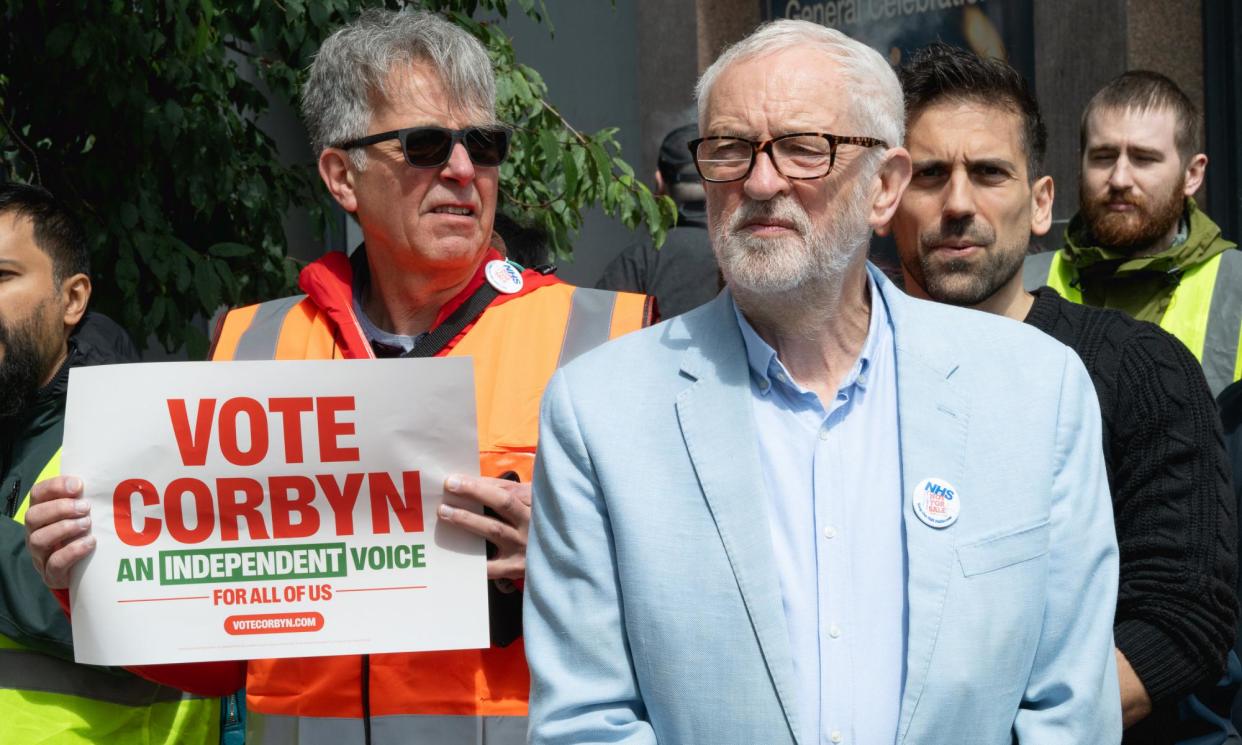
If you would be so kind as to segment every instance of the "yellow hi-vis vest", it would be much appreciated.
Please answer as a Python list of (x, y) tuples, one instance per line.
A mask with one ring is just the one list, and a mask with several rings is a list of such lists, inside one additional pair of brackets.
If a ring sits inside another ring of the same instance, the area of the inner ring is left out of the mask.
[[(1178, 338), (1199, 360), (1212, 393), (1215, 397), (1229, 384), (1242, 378), (1242, 251), (1227, 250), (1184, 272), (1158, 325)], [(1025, 289), (1032, 290), (1046, 284), (1068, 300), (1081, 304), (1083, 300), (1076, 268), (1064, 258), (1063, 250), (1028, 256), (1024, 263), (1023, 278)]]
[[(220, 699), (205, 699), (126, 674), (117, 674), (31, 650), (0, 634), (0, 745), (182, 745), (217, 745), (220, 738)], [(36, 479), (36, 483), (59, 474), (61, 454), (58, 450)], [(28, 493), (13, 519), (21, 524), (29, 505)]]

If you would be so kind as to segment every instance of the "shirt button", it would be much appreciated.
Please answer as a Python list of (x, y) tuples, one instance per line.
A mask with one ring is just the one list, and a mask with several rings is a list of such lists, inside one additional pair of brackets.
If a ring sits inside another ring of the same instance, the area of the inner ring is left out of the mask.
[(836, 529), (832, 526), (828, 526), (824, 528), (823, 533), (825, 538), (832, 539), (836, 537), (837, 533)]
[(829, 636), (834, 639), (839, 638), (842, 632), (839, 626), (832, 624), (829, 629)]
[(829, 430), (826, 428), (821, 428), (818, 436), (821, 441), (827, 441), (830, 436)]
[(840, 731), (835, 730), (831, 732), (830, 738), (831, 742), (836, 743), (841, 743), (844, 738)]
[(775, 376), (777, 380), (783, 383), (787, 382), (786, 376), (781, 372), (777, 372)]

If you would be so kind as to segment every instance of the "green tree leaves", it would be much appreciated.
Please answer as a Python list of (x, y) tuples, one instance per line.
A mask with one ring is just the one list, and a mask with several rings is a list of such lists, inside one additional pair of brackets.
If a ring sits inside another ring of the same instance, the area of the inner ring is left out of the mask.
[[(91, 237), (96, 306), (124, 324), (141, 344), (153, 337), (170, 350), (187, 344), (192, 356), (205, 354), (207, 340), (192, 321), (210, 318), (222, 304), (248, 303), (292, 292), (297, 269), (288, 258), (282, 221), (292, 208), (305, 207), (325, 231), (330, 202), (312, 163), (284, 161), (266, 127), (274, 101), (296, 108), (307, 66), (322, 40), (372, 2), (349, 0), (11, 0), (0, 9), (0, 177), (42, 183), (76, 208)], [(586, 208), (597, 205), (633, 228), (643, 223), (658, 242), (676, 217), (671, 200), (654, 198), (621, 157), (614, 130), (580, 133), (550, 104), (546, 86), (537, 71), (518, 63), (510, 41), (494, 21), (513, 8), (551, 27), (543, 0), (427, 0), (406, 3), (387, 0), (388, 7), (416, 6), (444, 14), (483, 40), (497, 69), (499, 118), (515, 127), (512, 155), (503, 167), (501, 209), (522, 223), (543, 226), (557, 255), (569, 256)]]

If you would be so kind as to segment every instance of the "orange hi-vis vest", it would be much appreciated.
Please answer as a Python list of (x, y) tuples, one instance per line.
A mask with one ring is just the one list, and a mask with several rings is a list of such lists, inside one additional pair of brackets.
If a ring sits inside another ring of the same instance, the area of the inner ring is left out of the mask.
[[(509, 646), (476, 650), (248, 661), (246, 675), (249, 744), (254, 745), (331, 745), (368, 742), (375, 745), (525, 744), (529, 675), (520, 638)], [(494, 477), (514, 470), (524, 483), (531, 480), (537, 436), (539, 404), (545, 385), (557, 367), (603, 342), (650, 323), (651, 301), (645, 296), (579, 288), (527, 269), (522, 291), (498, 297), (436, 356), (470, 356), (474, 362), (481, 474)], [(304, 270), (300, 284), (309, 294), (234, 310), (223, 321), (212, 359), (328, 359), (373, 356), (352, 311), (349, 263), (342, 254), (330, 254)], [(483, 280), (481, 271), (457, 300), (469, 295)], [(450, 302), (441, 312), (437, 324), (460, 302)]]

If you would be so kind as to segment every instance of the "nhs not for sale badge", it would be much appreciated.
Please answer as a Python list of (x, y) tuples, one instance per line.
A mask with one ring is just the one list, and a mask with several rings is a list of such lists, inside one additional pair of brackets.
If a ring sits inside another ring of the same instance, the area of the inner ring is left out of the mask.
[(941, 529), (949, 527), (957, 521), (961, 507), (961, 495), (953, 485), (939, 478), (926, 478), (917, 485), (912, 494), (912, 508), (919, 520), (931, 528)]
[(77, 368), (71, 371), (61, 471), (83, 478), (97, 550), (73, 572), (70, 589), (76, 661), (103, 666), (476, 648), (489, 645), (484, 541), (455, 527), (436, 523), (436, 507), (444, 499), (443, 482), (448, 473), (477, 473), (478, 459), (472, 367), (469, 358), (346, 361), (170, 363)]

